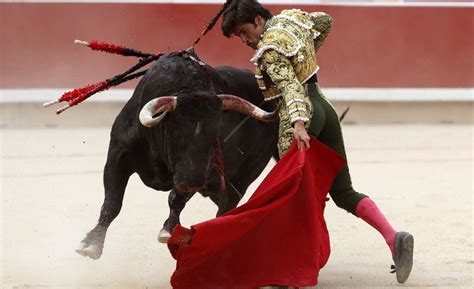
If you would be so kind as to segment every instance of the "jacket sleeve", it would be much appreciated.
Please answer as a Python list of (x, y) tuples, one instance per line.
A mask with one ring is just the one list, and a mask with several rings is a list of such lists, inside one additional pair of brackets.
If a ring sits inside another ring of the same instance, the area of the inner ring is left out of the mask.
[(312, 117), (306, 109), (305, 100), (306, 96), (304, 87), (302, 85), (298, 80), (293, 68), (289, 59), (281, 54), (273, 50), (267, 50), (262, 56), (262, 63), (266, 70), (266, 72), (277, 87), (281, 91), (283, 100), (286, 104), (291, 124), (292, 124), (296, 121), (300, 120), (306, 123)]
[(314, 41), (315, 51), (317, 52), (322, 45), (329, 34), (331, 30), (333, 22), (333, 20), (331, 16), (323, 12), (312, 12), (314, 13), (310, 13), (311, 20), (314, 24)]

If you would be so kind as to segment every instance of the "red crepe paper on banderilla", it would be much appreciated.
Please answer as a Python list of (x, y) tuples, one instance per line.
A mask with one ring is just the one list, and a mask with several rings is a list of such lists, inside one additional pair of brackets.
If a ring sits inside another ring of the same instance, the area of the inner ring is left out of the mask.
[(304, 151), (299, 151), (295, 143), (271, 171), (247, 203), (217, 218), (194, 225), (189, 229), (177, 225), (168, 243), (169, 250), (177, 261), (177, 267), (171, 278), (171, 283), (174, 289), (249, 289), (261, 286), (275, 285), (300, 287), (316, 285), (320, 269), (326, 264), (330, 253), (329, 237), (323, 214), (328, 191), (335, 177), (345, 162), (336, 152), (314, 139), (310, 140), (311, 149)]

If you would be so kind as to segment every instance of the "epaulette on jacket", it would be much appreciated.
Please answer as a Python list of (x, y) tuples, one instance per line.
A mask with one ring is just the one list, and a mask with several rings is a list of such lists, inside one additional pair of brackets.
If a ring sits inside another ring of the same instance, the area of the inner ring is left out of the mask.
[(267, 50), (273, 50), (281, 54), (289, 59), (294, 69), (299, 81), (303, 83), (317, 72), (318, 68), (315, 57), (315, 50), (314, 41), (320, 34), (313, 22), (309, 13), (296, 9), (284, 10), (279, 14), (268, 20), (265, 31), (259, 44), (256, 52), (251, 60), (257, 66), (256, 73), (257, 82), (265, 97), (265, 101), (279, 97), (281, 93), (271, 81), (265, 73), (265, 66), (261, 58)]

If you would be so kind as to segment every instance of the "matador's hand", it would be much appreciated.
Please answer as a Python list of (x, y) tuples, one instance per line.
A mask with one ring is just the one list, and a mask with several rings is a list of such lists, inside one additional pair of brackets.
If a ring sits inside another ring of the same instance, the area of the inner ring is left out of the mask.
[(305, 129), (304, 122), (300, 121), (296, 121), (293, 125), (294, 125), (295, 131), (294, 136), (298, 143), (298, 149), (302, 150), (304, 149), (305, 150), (310, 148), (310, 143), (309, 145), (310, 138), (308, 134)]

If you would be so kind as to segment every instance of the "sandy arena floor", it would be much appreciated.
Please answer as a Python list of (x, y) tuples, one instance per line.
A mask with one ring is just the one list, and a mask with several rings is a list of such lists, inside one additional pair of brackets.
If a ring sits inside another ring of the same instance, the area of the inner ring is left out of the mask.
[[(157, 243), (156, 236), (168, 214), (167, 193), (154, 191), (144, 186), (136, 175), (131, 178), (125, 196), (122, 212), (109, 229), (102, 258), (96, 261), (79, 256), (74, 250), (86, 233), (95, 225), (103, 196), (102, 173), (109, 141), (109, 128), (67, 129), (52, 128), (48, 129), (2, 129), (0, 137), (1, 165), (1, 278), (2, 288), (69, 288), (100, 289), (138, 288), (161, 289), (170, 288), (169, 279), (176, 265), (165, 245)], [(355, 188), (373, 198), (397, 229), (410, 231), (415, 237), (415, 264), (411, 277), (403, 288), (472, 288), (474, 263), (473, 250), (473, 125), (422, 125), (348, 126), (344, 128), (347, 149)], [(321, 271), (319, 288), (399, 288), (394, 275), (388, 274), (391, 261), (388, 250), (381, 236), (366, 224), (329, 202), (326, 217), (331, 238), (332, 252), (328, 265)], [(217, 208), (208, 200), (196, 195), (188, 204), (182, 215), (182, 223), (187, 226), (213, 217)], [(258, 184), (254, 184), (247, 193), (245, 202)]]

